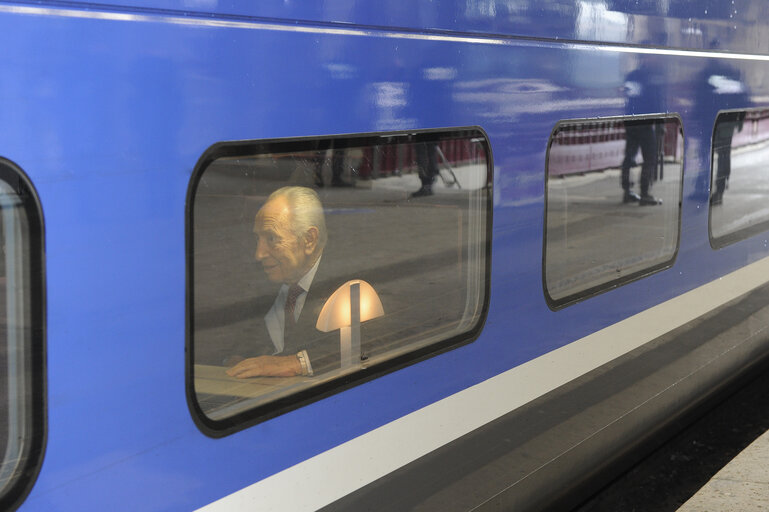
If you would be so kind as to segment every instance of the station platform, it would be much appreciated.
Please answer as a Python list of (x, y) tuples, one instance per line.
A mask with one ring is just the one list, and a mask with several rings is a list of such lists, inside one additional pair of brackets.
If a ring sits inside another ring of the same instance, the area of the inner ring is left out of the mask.
[(742, 512), (769, 511), (769, 431), (767, 431), (724, 467), (712, 478), (693, 496), (679, 508), (677, 512)]

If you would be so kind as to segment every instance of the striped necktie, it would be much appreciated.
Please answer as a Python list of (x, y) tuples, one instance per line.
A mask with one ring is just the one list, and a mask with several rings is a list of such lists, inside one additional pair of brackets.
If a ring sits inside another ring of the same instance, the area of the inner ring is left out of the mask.
[(295, 322), (294, 314), (295, 310), (296, 302), (298, 298), (304, 291), (298, 284), (293, 284), (289, 287), (285, 305), (285, 316), (286, 320), (290, 319)]

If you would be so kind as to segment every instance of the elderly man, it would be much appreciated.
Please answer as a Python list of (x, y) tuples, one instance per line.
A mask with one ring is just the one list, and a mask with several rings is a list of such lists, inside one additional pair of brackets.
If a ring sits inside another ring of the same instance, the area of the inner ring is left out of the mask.
[(285, 377), (299, 375), (313, 375), (313, 364), (316, 370), (336, 354), (338, 363), (338, 345), (335, 350), (326, 343), (321, 343), (323, 334), (315, 329), (318, 314), (328, 294), (318, 286), (316, 277), (327, 238), (323, 208), (316, 193), (307, 187), (283, 187), (270, 195), (255, 217), (254, 230), (257, 240), (255, 259), (260, 263), (269, 280), (281, 285), (274, 303), (264, 318), (265, 342), (268, 337), (272, 345), (263, 348), (264, 355), (244, 359), (227, 370), (228, 375), (240, 378), (263, 376)]

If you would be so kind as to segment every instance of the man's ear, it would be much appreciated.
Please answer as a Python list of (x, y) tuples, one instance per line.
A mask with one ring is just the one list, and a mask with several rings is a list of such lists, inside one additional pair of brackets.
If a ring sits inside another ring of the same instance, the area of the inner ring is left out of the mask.
[(308, 255), (313, 254), (316, 250), (318, 246), (319, 238), (319, 231), (317, 227), (311, 225), (304, 234), (304, 243), (305, 241), (304, 252)]

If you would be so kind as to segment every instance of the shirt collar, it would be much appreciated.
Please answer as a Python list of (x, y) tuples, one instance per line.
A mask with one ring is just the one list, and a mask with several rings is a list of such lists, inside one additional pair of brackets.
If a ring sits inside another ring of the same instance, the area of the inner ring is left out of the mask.
[(322, 255), (318, 257), (315, 263), (311, 268), (297, 283), (305, 292), (309, 291), (311, 285), (313, 281), (319, 265)]

